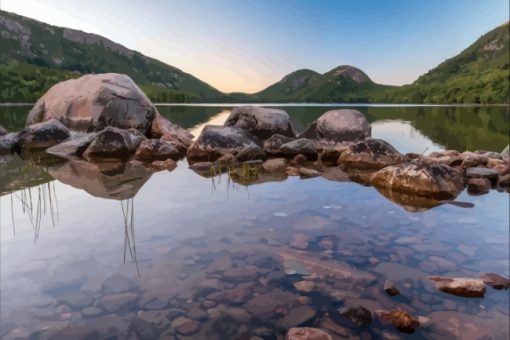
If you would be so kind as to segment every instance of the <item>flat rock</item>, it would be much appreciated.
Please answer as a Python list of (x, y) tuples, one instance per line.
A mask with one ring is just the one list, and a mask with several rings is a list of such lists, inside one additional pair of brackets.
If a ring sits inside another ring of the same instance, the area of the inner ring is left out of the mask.
[(113, 312), (119, 313), (126, 312), (135, 307), (138, 299), (138, 295), (133, 293), (119, 293), (104, 295), (100, 300), (98, 306), (99, 307), (110, 313), (115, 313)]
[(85, 151), (92, 142), (96, 137), (97, 133), (88, 133), (88, 134), (67, 140), (59, 144), (53, 146), (47, 149), (46, 153), (60, 157), (70, 159), (75, 159), (81, 157)]
[(271, 291), (267, 293), (264, 293), (254, 297), (245, 304), (244, 307), (246, 311), (256, 317), (260, 318), (265, 319), (269, 318), (273, 316), (276, 309), (280, 307), (285, 307), (289, 308), (290, 306), (298, 301), (298, 296), (290, 292), (285, 291), (276, 288)]
[(450, 199), (457, 196), (464, 188), (464, 180), (462, 174), (455, 169), (446, 165), (438, 164), (430, 165), (411, 162), (386, 167), (373, 174), (371, 178), (372, 185), (382, 188), (386, 188), (394, 191), (412, 194), (419, 196), (425, 196), (437, 199)]
[(472, 178), (488, 178), (486, 179), (496, 178), (500, 175), (498, 171), (492, 169), (481, 167), (472, 167), (467, 169), (466, 170), (466, 176)]
[(297, 327), (289, 329), (285, 337), (286, 340), (332, 340), (332, 337), (326, 332), (322, 330), (317, 328), (304, 327), (298, 328)]
[(133, 128), (138, 130), (144, 135), (149, 133), (152, 121), (158, 111), (148, 98), (140, 89), (127, 75), (112, 73), (105, 74), (93, 74), (85, 75), (77, 79), (63, 81), (53, 86), (39, 99), (29, 113), (27, 120), (27, 125), (43, 122), (53, 118), (58, 120), (71, 130), (86, 132), (99, 131), (109, 126), (125, 129)]
[(454, 295), (464, 297), (471, 297), (473, 298), (484, 297), (486, 291), (484, 282), (482, 279), (464, 278), (455, 278), (436, 276), (432, 276), (428, 278), (435, 284), (437, 289), (443, 292)]
[(361, 140), (371, 135), (371, 127), (363, 114), (357, 110), (349, 109), (341, 109), (339, 110), (331, 110), (326, 112), (310, 125), (300, 137), (314, 140), (325, 143), (337, 143), (351, 141)]
[(24, 129), (16, 136), (15, 141), (14, 150), (19, 153), (26, 150), (33, 151), (43, 150), (62, 142), (70, 137), (70, 131), (59, 121), (55, 119), (51, 119), (40, 123), (34, 124)]
[(379, 314), (380, 319), (393, 325), (398, 330), (405, 333), (414, 333), (416, 328), (420, 326), (418, 319), (414, 318), (408, 312), (398, 309), (393, 310), (385, 311), (377, 311), (378, 316)]
[(489, 285), (495, 289), (499, 290), (504, 289), (509, 289), (510, 287), (510, 280), (504, 277), (494, 273), (484, 273), (480, 275), (480, 277), (483, 281), (485, 284)]
[(278, 109), (253, 106), (240, 106), (233, 109), (224, 124), (226, 126), (231, 126), (240, 128), (248, 131), (261, 140), (267, 139), (275, 134), (279, 134), (290, 137), (295, 137), (295, 133), (291, 124), (289, 116), (285, 111)]
[(404, 158), (402, 154), (397, 151), (392, 145), (380, 139), (366, 139), (348, 147), (347, 149), (342, 152), (338, 159), (339, 163), (349, 167), (352, 167), (368, 169), (381, 169), (388, 166), (398, 164), (404, 162)]

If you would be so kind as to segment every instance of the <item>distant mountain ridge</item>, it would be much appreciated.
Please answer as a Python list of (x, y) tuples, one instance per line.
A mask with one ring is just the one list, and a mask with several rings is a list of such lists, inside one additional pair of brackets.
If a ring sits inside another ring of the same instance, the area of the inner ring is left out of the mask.
[[(165, 100), (176, 100), (180, 99), (195, 100), (223, 98), (224, 94), (206, 83), (183, 71), (130, 49), (101, 36), (72, 29), (53, 26), (28, 18), (0, 10), (0, 43), (2, 47), (0, 51), (1, 78), (2, 84), (9, 84), (12, 90), (16, 89), (20, 91), (10, 94), (13, 100), (32, 99), (31, 95), (35, 92), (40, 95), (37, 88), (31, 86), (30, 81), (42, 81), (37, 75), (46, 75), (55, 81), (76, 77), (78, 74), (115, 72), (127, 74), (136, 82), (152, 97), (160, 97)], [(22, 77), (12, 77), (16, 73)], [(23, 91), (27, 88), (31, 91)]]
[(0, 102), (34, 102), (50, 87), (59, 81), (78, 77), (82, 74), (112, 72), (128, 74), (154, 102), (354, 102), (399, 103), (509, 103), (509, 26), (508, 22), (487, 33), (458, 55), (444, 62), (420, 77), (412, 84), (398, 87), (374, 83), (367, 74), (354, 66), (342, 65), (323, 74), (307, 69), (300, 69), (285, 76), (281, 80), (254, 94), (238, 93), (225, 94), (195, 77), (176, 68), (132, 50), (101, 36), (67, 28), (57, 27), (8, 12), (0, 11), (0, 85)]

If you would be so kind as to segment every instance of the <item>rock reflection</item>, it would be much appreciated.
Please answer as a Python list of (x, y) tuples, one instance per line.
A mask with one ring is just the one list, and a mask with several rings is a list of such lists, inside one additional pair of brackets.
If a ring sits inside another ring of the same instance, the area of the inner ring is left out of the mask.
[(421, 212), (426, 211), (442, 204), (442, 202), (428, 197), (421, 196), (404, 193), (395, 191), (390, 189), (379, 187), (375, 187), (378, 192), (386, 198), (391, 201), (397, 204), (403, 208), (407, 211), (412, 212)]
[(84, 190), (91, 195), (100, 198), (119, 200), (126, 200), (134, 197), (142, 186), (146, 183), (153, 173), (146, 169), (141, 163), (133, 162), (124, 163), (122, 162), (113, 162), (93, 163), (81, 160), (72, 160), (64, 163), (52, 166), (47, 169), (50, 175), (61, 182), (76, 188)]

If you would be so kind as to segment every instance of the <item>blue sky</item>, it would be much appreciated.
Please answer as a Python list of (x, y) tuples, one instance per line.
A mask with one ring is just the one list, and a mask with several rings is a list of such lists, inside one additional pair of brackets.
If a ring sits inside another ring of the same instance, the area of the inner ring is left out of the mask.
[(317, 0), (301, 1), (179, 0), (97, 0), (93, 1), (65, 0), (1, 0), (2, 9), (37, 19), (55, 25), (69, 27), (103, 35), (112, 40), (179, 68), (198, 77), (223, 91), (238, 91), (255, 92), (279, 80), (286, 74), (301, 68), (308, 68), (323, 73), (339, 65), (348, 64), (362, 68), (375, 82), (398, 85), (414, 82), (416, 78), (446, 59), (457, 54), (483, 34), (508, 20), (509, 7), (508, 0), (379, 0)]

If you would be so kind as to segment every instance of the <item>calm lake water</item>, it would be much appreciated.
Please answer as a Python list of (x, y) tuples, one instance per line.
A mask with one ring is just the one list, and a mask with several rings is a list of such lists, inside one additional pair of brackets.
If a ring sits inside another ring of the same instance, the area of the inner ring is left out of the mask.
[[(484, 298), (462, 298), (437, 291), (426, 276), (437, 275), (477, 278), (484, 271), (509, 277), (509, 194), (492, 190), (489, 195), (471, 196), (464, 192), (456, 199), (475, 204), (468, 209), (446, 204), (427, 210), (398, 205), (374, 189), (348, 180), (342, 173), (331, 171), (311, 180), (257, 173), (249, 179), (227, 174), (207, 179), (190, 170), (184, 159), (173, 172), (151, 173), (141, 166), (111, 164), (93, 165), (85, 162), (25, 161), (11, 157), (0, 159), (1, 292), (0, 337), (73, 339), (82, 337), (111, 338), (247, 339), (255, 335), (263, 339), (282, 339), (287, 328), (300, 324), (326, 329), (335, 338), (390, 339), (410, 337), (375, 318), (370, 324), (361, 327), (338, 311), (358, 305), (370, 310), (401, 308), (420, 318), (422, 325), (411, 338), (509, 338), (509, 291), (488, 288)], [(358, 107), (372, 123), (372, 137), (385, 139), (402, 152), (428, 153), (444, 149), (501, 151), (508, 143), (509, 107), (370, 107)], [(160, 113), (197, 135), (205, 123), (222, 124), (229, 112), (229, 106), (159, 106)], [(303, 131), (308, 124), (330, 108), (325, 107), (285, 106), (297, 131)], [(0, 107), (0, 124), (10, 130), (22, 129), (29, 107)], [(395, 282), (402, 294), (393, 298), (382, 290), (387, 278)]]

